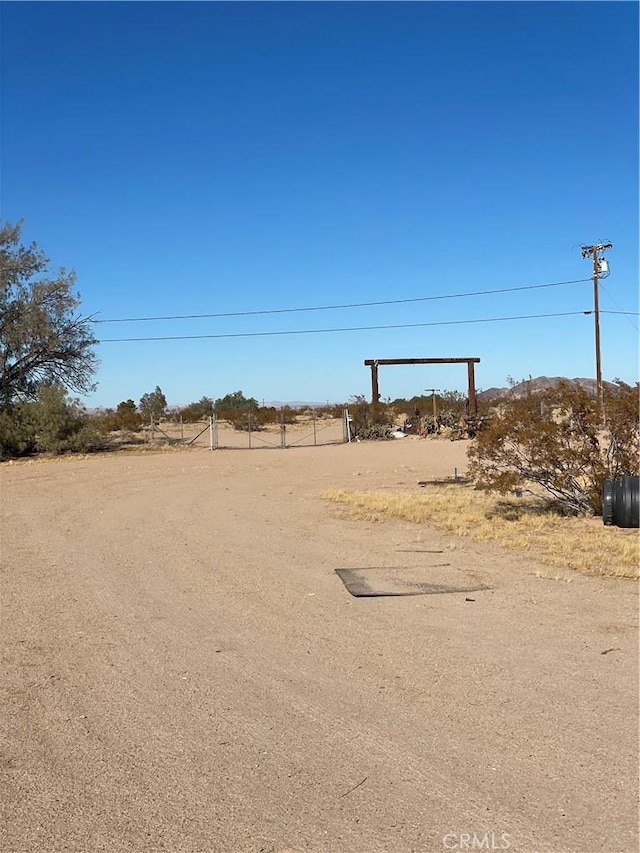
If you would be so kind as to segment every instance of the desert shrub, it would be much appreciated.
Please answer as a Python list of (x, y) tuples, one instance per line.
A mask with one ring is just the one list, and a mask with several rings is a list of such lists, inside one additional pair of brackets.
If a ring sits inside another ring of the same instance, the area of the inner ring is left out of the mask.
[(640, 466), (640, 425), (639, 398), (640, 385), (631, 386), (619, 380), (615, 380), (616, 389), (610, 389), (605, 393), (608, 442), (604, 446), (606, 478), (614, 479), (626, 475), (638, 475)]
[(444, 390), (435, 394), (435, 407), (436, 415), (434, 421), (434, 395), (417, 395), (408, 399), (398, 398), (389, 403), (389, 407), (397, 417), (404, 417), (404, 431), (408, 433), (445, 436), (453, 440), (470, 438), (474, 437), (483, 424), (483, 412), (486, 408), (484, 401), (477, 399), (479, 415), (472, 415), (469, 410), (469, 399), (459, 391), (448, 391)]
[(252, 427), (260, 428), (280, 422), (280, 412), (274, 407), (263, 407), (258, 408), (252, 412)]
[(259, 408), (259, 402), (254, 398), (247, 398), (241, 390), (227, 394), (223, 397), (216, 399), (215, 404), (216, 411), (220, 417), (225, 416), (230, 412), (243, 412), (254, 411)]
[(379, 440), (391, 438), (395, 419), (394, 411), (388, 406), (381, 403), (370, 403), (361, 395), (351, 397), (347, 407), (351, 418), (352, 437), (364, 440)]
[(470, 473), (480, 488), (506, 493), (516, 487), (527, 489), (532, 485), (539, 487), (560, 504), (574, 512), (600, 514), (602, 510), (602, 487), (605, 479), (638, 474), (640, 445), (639, 435), (638, 388), (618, 381), (608, 392), (606, 401), (607, 421), (602, 425), (595, 399), (576, 383), (561, 381), (549, 389), (502, 399), (469, 449)]
[(280, 409), (278, 421), (282, 423), (289, 425), (296, 423), (296, 420), (299, 413), (296, 409), (290, 406), (286, 405)]
[(393, 438), (393, 429), (391, 426), (383, 424), (372, 424), (370, 425), (364, 425), (355, 431), (355, 437), (361, 440), (385, 440)]
[(291, 415), (274, 407), (258, 407), (242, 410), (228, 411), (223, 415), (218, 412), (218, 415), (229, 422), (236, 430), (249, 431), (259, 431), (270, 425), (281, 423), (284, 416), (284, 424), (295, 422)]
[(419, 418), (410, 419), (405, 423), (423, 435), (437, 435), (452, 440), (458, 440), (474, 438), (487, 422), (485, 418), (479, 415), (467, 415), (455, 410), (445, 409), (437, 413), (435, 423), (432, 415), (426, 415)]
[(179, 412), (179, 416), (181, 415), (184, 422), (191, 423), (206, 419), (212, 415), (214, 411), (214, 402), (212, 398), (204, 396), (199, 401), (191, 403), (185, 407)]
[(38, 452), (46, 452), (56, 454), (70, 452), (86, 452), (102, 445), (104, 438), (91, 422), (86, 412), (77, 400), (68, 397), (65, 389), (58, 385), (44, 386), (39, 392), (37, 401), (30, 406), (30, 414), (34, 428), (35, 448)]
[[(397, 398), (390, 402), (389, 406), (397, 416), (404, 415), (414, 417), (433, 415), (433, 396), (422, 394), (407, 399), (403, 398)], [(458, 391), (450, 391), (444, 390), (435, 394), (437, 412), (446, 411), (462, 416), (466, 413), (468, 401), (465, 395)]]
[(248, 430), (250, 425), (252, 431), (257, 431), (262, 429), (271, 424), (277, 423), (279, 419), (279, 415), (276, 407), (258, 407), (258, 408), (240, 413), (234, 418), (233, 414), (228, 420), (233, 423), (236, 429), (241, 429)]
[(241, 390), (227, 395), (215, 401), (215, 410), (218, 418), (229, 422), (235, 429), (246, 431), (258, 431), (269, 425), (281, 423), (284, 419), (285, 424), (294, 423), (297, 414), (296, 410), (288, 406), (279, 409), (273, 406), (260, 406), (255, 398), (246, 398)]
[(91, 422), (98, 431), (105, 434), (112, 432), (118, 429), (116, 411), (112, 408), (107, 408), (101, 409), (90, 415)]
[(5, 459), (27, 455), (35, 451), (35, 439), (33, 426), (29, 417), (29, 404), (22, 402), (0, 409), (0, 459)]
[(84, 452), (102, 447), (104, 436), (77, 400), (68, 397), (65, 389), (59, 384), (40, 386), (35, 402), (23, 402), (2, 410), (0, 417), (0, 455), (4, 458), (41, 452), (57, 454), (72, 452)]
[(315, 407), (315, 413), (317, 418), (330, 419), (343, 419), (344, 411), (348, 407), (349, 403), (337, 403), (335, 404), (331, 404), (324, 406)]
[(99, 411), (90, 416), (91, 424), (101, 433), (106, 434), (117, 431), (136, 431), (141, 428), (143, 421), (142, 416), (133, 400), (129, 399), (118, 404), (117, 409), (108, 408)]
[(215, 410), (216, 414), (219, 419), (226, 420), (237, 430), (248, 430), (250, 421), (249, 417), (251, 414), (251, 429), (259, 428), (259, 424), (255, 421), (255, 414), (259, 408), (258, 401), (254, 398), (247, 398), (241, 390), (239, 390), (216, 400), (215, 403)]
[(143, 421), (143, 416), (132, 399), (128, 399), (119, 403), (115, 413), (115, 429), (120, 430), (129, 430), (134, 431), (141, 428)]
[(217, 412), (218, 416), (227, 421), (235, 429), (241, 431), (252, 431), (260, 428), (255, 422), (255, 418), (251, 417), (249, 412), (243, 411), (231, 411), (222, 414)]

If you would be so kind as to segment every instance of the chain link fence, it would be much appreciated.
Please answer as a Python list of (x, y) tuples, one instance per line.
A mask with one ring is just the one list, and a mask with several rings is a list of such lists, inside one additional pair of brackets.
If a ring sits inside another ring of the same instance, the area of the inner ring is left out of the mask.
[(190, 423), (163, 420), (159, 423), (152, 420), (143, 428), (142, 435), (145, 445), (171, 445), (194, 446), (211, 449), (281, 449), (339, 444), (351, 441), (353, 437), (351, 418), (346, 408), (340, 418), (319, 416), (313, 411), (302, 413), (285, 422), (284, 414), (280, 418), (280, 423), (260, 425), (250, 412), (243, 416), (235, 417), (233, 423), (214, 414), (207, 420)]

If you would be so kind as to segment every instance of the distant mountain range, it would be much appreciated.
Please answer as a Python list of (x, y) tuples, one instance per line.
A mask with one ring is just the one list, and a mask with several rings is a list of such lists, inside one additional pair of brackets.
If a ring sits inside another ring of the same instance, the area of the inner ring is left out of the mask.
[[(492, 400), (508, 394), (516, 396), (523, 396), (532, 391), (541, 391), (551, 387), (561, 381), (573, 382), (581, 387), (591, 395), (595, 397), (596, 393), (596, 379), (586, 378), (551, 377), (541, 376), (523, 381), (512, 386), (499, 388), (493, 387), (482, 391), (477, 394), (478, 399)], [(603, 385), (606, 387), (614, 388), (614, 384), (604, 380)]]

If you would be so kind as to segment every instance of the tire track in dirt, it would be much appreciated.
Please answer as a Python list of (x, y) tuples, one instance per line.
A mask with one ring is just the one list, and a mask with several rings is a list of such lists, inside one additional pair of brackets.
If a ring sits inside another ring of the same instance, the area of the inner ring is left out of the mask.
[[(284, 455), (254, 464), (206, 454), (52, 465), (44, 481), (13, 476), (12, 530), (3, 579), (3, 639), (8, 640), (13, 688), (25, 692), (9, 701), (5, 850), (80, 850), (259, 851), (287, 847), (316, 851), (440, 851), (446, 832), (508, 832), (517, 850), (633, 850), (633, 796), (624, 781), (634, 776), (624, 751), (633, 753), (634, 674), (623, 675), (615, 656), (633, 654), (633, 633), (615, 638), (621, 652), (600, 656), (598, 624), (634, 623), (634, 605), (603, 582), (577, 578), (576, 591), (544, 585), (506, 565), (495, 549), (477, 549), (478, 569), (495, 587), (472, 606), (450, 596), (360, 602), (349, 597), (332, 571), (338, 564), (421, 564), (422, 559), (393, 551), (415, 526), (342, 523), (318, 499), (329, 473), (338, 483), (350, 479), (343, 462), (331, 469), (326, 454), (299, 454), (292, 464)], [(392, 459), (368, 480), (397, 478), (397, 449)], [(469, 553), (455, 548), (447, 558), (463, 569)], [(616, 696), (602, 697), (611, 672), (616, 674)], [(444, 546), (449, 540), (432, 531), (429, 545)], [(606, 713), (616, 735), (606, 736)]]

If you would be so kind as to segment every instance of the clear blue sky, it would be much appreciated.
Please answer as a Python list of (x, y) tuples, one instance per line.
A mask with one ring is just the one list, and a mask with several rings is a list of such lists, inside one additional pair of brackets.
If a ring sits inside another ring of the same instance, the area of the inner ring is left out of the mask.
[[(76, 269), (83, 312), (104, 320), (132, 317), (258, 311), (441, 296), (587, 278), (592, 266), (580, 257), (579, 244), (611, 240), (611, 276), (602, 283), (601, 310), (636, 312), (636, 316), (602, 313), (603, 378), (636, 381), (638, 365), (638, 7), (637, 3), (424, 2), (2, 3), (2, 219), (25, 219), (23, 237), (38, 242), (55, 265)], [(267, 400), (339, 401), (370, 390), (365, 358), (480, 356), (476, 383), (483, 389), (532, 375), (595, 376), (593, 317), (577, 313), (593, 308), (592, 285), (588, 282), (520, 292), (325, 311), (95, 325), (99, 339), (207, 335), (437, 323), (445, 325), (293, 335), (101, 343), (97, 392), (86, 398), (87, 405), (113, 405), (161, 386), (171, 404), (236, 391)], [(382, 396), (410, 396), (428, 387), (465, 390), (466, 370), (453, 367), (391, 367), (380, 372)], [(568, 316), (456, 325), (455, 321), (567, 312)]]

